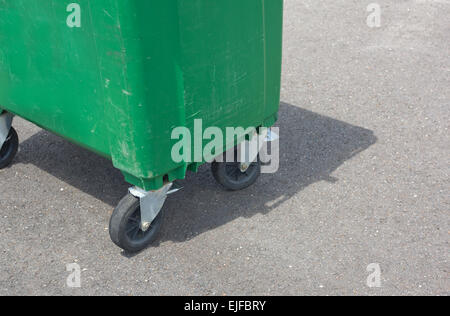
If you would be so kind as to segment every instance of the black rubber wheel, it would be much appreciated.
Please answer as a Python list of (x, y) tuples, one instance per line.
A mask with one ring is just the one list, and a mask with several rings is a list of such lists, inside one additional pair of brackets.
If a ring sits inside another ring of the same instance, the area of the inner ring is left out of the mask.
[(19, 145), (19, 141), (17, 133), (14, 128), (11, 127), (11, 128), (6, 140), (0, 150), (0, 169), (3, 169), (10, 165), (17, 153)]
[(121, 200), (111, 216), (109, 227), (110, 237), (115, 244), (127, 252), (134, 253), (138, 252), (148, 247), (151, 243), (155, 241), (162, 225), (163, 217), (163, 209), (161, 211), (151, 224), (150, 228), (144, 232), (140, 226), (141, 219), (140, 204), (140, 200), (129, 193)]
[[(259, 177), (261, 173), (261, 163), (258, 156), (257, 161), (251, 164), (246, 171), (242, 172), (240, 168), (240, 164), (237, 160), (237, 150), (235, 147), (235, 162), (219, 162), (215, 161), (213, 162), (211, 167), (212, 173), (217, 182), (221, 185), (226, 189), (230, 191), (235, 191), (242, 190), (252, 185), (256, 182)], [(225, 153), (224, 155), (224, 161), (225, 161)]]

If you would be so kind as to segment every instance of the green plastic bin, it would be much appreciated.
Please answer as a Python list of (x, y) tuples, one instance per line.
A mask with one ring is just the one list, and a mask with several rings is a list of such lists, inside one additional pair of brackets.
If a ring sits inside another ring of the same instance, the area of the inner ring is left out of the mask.
[[(283, 0), (108, 0), (0, 0), (0, 111), (16, 115), (110, 159), (115, 167), (123, 173), (127, 182), (145, 191), (160, 190), (167, 183), (184, 178), (187, 170), (196, 170), (201, 163), (175, 162), (171, 159), (172, 147), (178, 141), (170, 138), (174, 127), (185, 126), (193, 131), (195, 120), (201, 119), (204, 129), (210, 126), (222, 128), (230, 127), (271, 126), (276, 120), (279, 107), (281, 62)], [(5, 144), (14, 140), (13, 129)], [(226, 143), (222, 152), (235, 144)]]

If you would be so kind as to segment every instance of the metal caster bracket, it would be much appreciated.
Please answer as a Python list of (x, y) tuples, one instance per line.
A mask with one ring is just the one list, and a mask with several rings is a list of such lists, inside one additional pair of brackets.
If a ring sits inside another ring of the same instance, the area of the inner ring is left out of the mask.
[(265, 142), (272, 142), (278, 139), (280, 137), (276, 133), (271, 130), (273, 129), (264, 129), (262, 133), (256, 135), (249, 141), (245, 141), (241, 143), (240, 152), (241, 152), (240, 161), (240, 168), (241, 172), (246, 172), (252, 163), (255, 162)]
[(2, 147), (4, 143), (7, 139), (9, 132), (11, 128), (14, 115), (7, 112), (6, 112), (0, 115), (0, 148)]
[(267, 142), (271, 142), (275, 141), (279, 139), (279, 135), (272, 131), (274, 130), (270, 129), (272, 128), (268, 129), (267, 134), (265, 140)]
[(129, 189), (130, 194), (140, 199), (141, 217), (141, 230), (145, 232), (149, 229), (153, 220), (157, 217), (163, 206), (168, 195), (172, 194), (180, 190), (182, 188), (177, 186), (173, 183), (169, 183), (159, 190), (155, 191), (146, 191), (137, 187), (133, 187)]

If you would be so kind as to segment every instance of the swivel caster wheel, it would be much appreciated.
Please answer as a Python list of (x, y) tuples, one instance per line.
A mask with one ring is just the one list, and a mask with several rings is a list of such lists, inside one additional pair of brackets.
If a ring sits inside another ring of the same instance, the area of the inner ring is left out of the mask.
[[(257, 180), (261, 174), (261, 162), (258, 155), (257, 161), (250, 164), (241, 163), (237, 161), (237, 150), (235, 147), (235, 162), (220, 162), (214, 161), (211, 167), (212, 173), (217, 182), (221, 185), (227, 190), (231, 191), (235, 191), (242, 190), (254, 184)], [(224, 161), (226, 161), (224, 156)]]
[(10, 165), (17, 153), (19, 145), (19, 141), (17, 133), (14, 128), (11, 127), (8, 135), (0, 150), (0, 169), (3, 169)]
[(145, 249), (152, 243), (155, 241), (161, 228), (163, 220), (163, 210), (161, 210), (151, 223), (149, 223), (144, 226), (142, 225), (140, 200), (129, 192), (120, 202), (114, 211), (110, 220), (109, 231), (111, 239), (117, 246), (130, 253), (135, 253)]

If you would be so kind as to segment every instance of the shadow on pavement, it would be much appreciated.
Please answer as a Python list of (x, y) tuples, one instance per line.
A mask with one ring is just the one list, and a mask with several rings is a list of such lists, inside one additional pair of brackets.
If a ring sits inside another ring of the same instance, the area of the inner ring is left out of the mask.
[[(189, 174), (186, 180), (179, 182), (185, 187), (182, 191), (169, 197), (165, 205), (166, 217), (160, 241), (182, 242), (242, 217), (248, 218), (258, 214), (266, 214), (290, 198), (309, 185), (322, 180), (334, 182), (339, 181), (330, 175), (343, 163), (374, 144), (377, 140), (372, 131), (314, 113), (282, 102), (278, 124), (280, 128), (280, 169), (276, 174), (263, 174), (255, 185), (241, 192), (225, 192), (215, 182), (207, 165), (203, 166), (197, 174)], [(45, 131), (41, 131), (21, 143), (21, 150), (16, 161), (20, 163), (32, 164), (78, 189), (114, 207), (126, 193), (129, 186), (123, 179), (122, 174), (112, 166), (111, 162)]]

